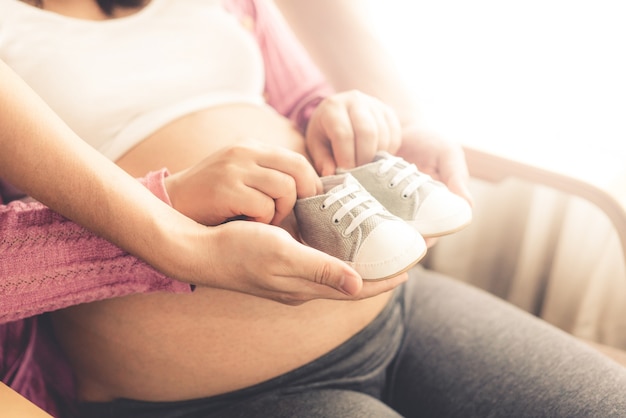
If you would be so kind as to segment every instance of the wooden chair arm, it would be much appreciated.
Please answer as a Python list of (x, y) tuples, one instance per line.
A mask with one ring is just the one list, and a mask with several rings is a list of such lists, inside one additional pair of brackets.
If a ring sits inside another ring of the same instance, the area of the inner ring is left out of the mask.
[(52, 418), (52, 416), (48, 414), (9, 387), (0, 381), (0, 415), (4, 418)]
[(625, 263), (626, 263), (626, 172), (621, 166), (615, 177), (603, 184), (597, 184), (591, 181), (575, 177), (566, 173), (561, 173), (551, 169), (530, 164), (465, 145), (464, 150), (470, 174), (474, 178), (494, 182), (498, 182), (508, 178), (516, 178), (552, 188), (585, 199), (599, 208), (607, 216), (614, 226), (619, 236)]

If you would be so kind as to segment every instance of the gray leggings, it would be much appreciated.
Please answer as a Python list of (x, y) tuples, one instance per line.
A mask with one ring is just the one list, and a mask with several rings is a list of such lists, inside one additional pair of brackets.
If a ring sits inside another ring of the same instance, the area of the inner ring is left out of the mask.
[(570, 336), (524, 312), (482, 291), (418, 267), (412, 270), (409, 282), (397, 291), (394, 298), (374, 322), (344, 344), (310, 364), (255, 386), (222, 395), (178, 402), (147, 402), (124, 399), (106, 403), (89, 403), (81, 405), (82, 415), (91, 418), (165, 418), (334, 417), (527, 417), (626, 417), (626, 369), (605, 358)]

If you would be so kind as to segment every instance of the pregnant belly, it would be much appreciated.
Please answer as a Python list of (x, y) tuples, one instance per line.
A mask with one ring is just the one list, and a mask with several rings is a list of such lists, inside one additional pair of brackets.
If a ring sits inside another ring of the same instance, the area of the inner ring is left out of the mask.
[(193, 165), (212, 153), (224, 147), (249, 139), (254, 139), (267, 143), (285, 147), (301, 153), (305, 152), (304, 140), (289, 120), (278, 114), (271, 108), (251, 105), (227, 105), (208, 109), (185, 116), (163, 127), (120, 158), (116, 163), (134, 176), (143, 176), (146, 172), (166, 166), (173, 173)]
[[(214, 395), (238, 389), (272, 378), (309, 362), (339, 345), (367, 325), (383, 308), (390, 295), (383, 295), (362, 301), (346, 302), (320, 300), (293, 307), (251, 296), (218, 289), (199, 288), (191, 295), (156, 294), (124, 297), (69, 308), (54, 314), (55, 331), (74, 368), (78, 381), (79, 395), (83, 400), (104, 401), (119, 397), (158, 401), (180, 400)], [(289, 123), (270, 109), (247, 106), (224, 106), (189, 115), (166, 126), (134, 148), (117, 162), (136, 177), (166, 165), (172, 171), (177, 171), (195, 163), (216, 150), (242, 140), (251, 138), (287, 147), (300, 152), (304, 151), (304, 141)]]

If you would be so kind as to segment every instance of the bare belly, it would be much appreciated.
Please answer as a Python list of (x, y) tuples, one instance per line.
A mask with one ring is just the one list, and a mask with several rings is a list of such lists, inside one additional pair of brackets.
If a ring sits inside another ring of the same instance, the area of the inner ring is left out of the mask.
[[(389, 298), (387, 294), (362, 301), (346, 302), (320, 300), (293, 307), (251, 296), (222, 290), (199, 288), (191, 295), (155, 294), (124, 297), (74, 307), (55, 313), (54, 320), (57, 336), (74, 366), (78, 381), (80, 397), (85, 400), (107, 400), (122, 397), (145, 400), (180, 400), (214, 395), (238, 389), (272, 378), (313, 360), (337, 346), (359, 331), (378, 314)], [(175, 172), (193, 164), (220, 148), (244, 139), (252, 138), (281, 145), (304, 152), (303, 140), (287, 121), (268, 109), (238, 105), (210, 109), (185, 117), (164, 127), (132, 150), (118, 161), (123, 168), (137, 176), (165, 165)]]

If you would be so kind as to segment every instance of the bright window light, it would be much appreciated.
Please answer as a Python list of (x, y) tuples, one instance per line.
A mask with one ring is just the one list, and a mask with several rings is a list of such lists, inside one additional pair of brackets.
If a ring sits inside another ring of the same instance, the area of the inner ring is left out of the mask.
[(369, 0), (374, 21), (381, 39), (391, 51), (417, 97), (428, 120), (441, 131), (464, 141), (514, 150), (528, 148), (572, 152), (626, 152), (626, 2), (622, 0), (606, 1), (531, 0), (519, 1), (493, 0), (462, 1), (440, 0)]

